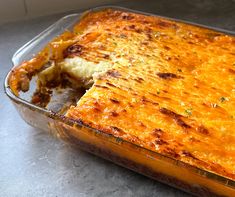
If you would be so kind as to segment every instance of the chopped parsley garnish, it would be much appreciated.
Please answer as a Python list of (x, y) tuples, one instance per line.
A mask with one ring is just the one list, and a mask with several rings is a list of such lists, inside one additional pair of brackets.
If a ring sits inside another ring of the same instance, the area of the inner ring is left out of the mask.
[(154, 37), (159, 37), (161, 34), (161, 32), (155, 32), (154, 35)]
[(219, 99), (221, 103), (222, 103), (228, 100), (227, 98), (222, 96), (223, 97), (219, 97), (221, 98)]
[(192, 114), (192, 108), (188, 108), (190, 109), (186, 109), (185, 112), (188, 116), (191, 116)]

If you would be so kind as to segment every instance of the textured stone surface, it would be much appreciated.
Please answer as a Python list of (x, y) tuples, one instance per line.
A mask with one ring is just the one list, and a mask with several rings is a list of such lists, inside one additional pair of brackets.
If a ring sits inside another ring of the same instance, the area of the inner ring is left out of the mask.
[[(20, 22), (8, 24), (0, 26), (0, 122), (0, 196), (10, 197), (15, 196), (64, 196), (68, 197), (77, 196), (85, 197), (126, 196), (152, 196), (163, 197), (190, 196), (189, 194), (152, 180), (87, 153), (73, 148), (44, 132), (29, 126), (20, 118), (13, 106), (4, 94), (2, 85), (5, 76), (11, 66), (11, 56), (18, 48), (65, 14), (61, 14)], [(125, 1), (118, 5), (171, 17), (192, 21), (211, 26), (223, 28), (228, 30), (235, 31), (235, 0), (220, 0), (216, 1), (210, 0), (169, 0), (147, 1), (138, 0), (140, 1)]]

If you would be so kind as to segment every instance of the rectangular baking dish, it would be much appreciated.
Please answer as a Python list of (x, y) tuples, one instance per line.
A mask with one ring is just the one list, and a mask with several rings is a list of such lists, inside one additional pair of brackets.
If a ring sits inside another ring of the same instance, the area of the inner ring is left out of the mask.
[[(58, 107), (58, 103), (63, 103), (67, 98), (58, 97), (54, 100), (56, 104), (48, 108), (41, 108), (29, 102), (36, 82), (32, 80), (30, 90), (17, 96), (13, 93), (8, 83), (11, 71), (18, 65), (24, 61), (32, 58), (36, 54), (51, 40), (62, 33), (66, 30), (70, 30), (81, 18), (82, 14), (72, 14), (62, 18), (22, 47), (13, 55), (12, 61), (14, 66), (5, 78), (5, 92), (12, 102), (23, 119), (29, 124), (33, 126), (50, 132), (54, 135), (71, 143), (79, 146), (80, 148), (118, 164), (154, 179), (198, 196), (235, 196), (235, 181), (211, 172), (191, 166), (185, 163), (168, 157), (136, 145), (132, 143), (94, 129), (82, 124), (74, 121), (56, 112), (56, 107)], [(93, 11), (99, 11), (103, 9), (109, 8), (150, 15), (154, 15), (114, 6), (100, 7), (89, 10), (85, 13)], [(222, 32), (228, 34), (234, 35), (233, 32), (208, 27), (175, 19), (170, 19), (172, 20), (186, 23)]]

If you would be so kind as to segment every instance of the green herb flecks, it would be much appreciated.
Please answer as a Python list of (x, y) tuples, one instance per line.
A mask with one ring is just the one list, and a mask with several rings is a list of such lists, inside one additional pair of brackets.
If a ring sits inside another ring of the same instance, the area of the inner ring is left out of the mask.
[(192, 114), (192, 108), (188, 108), (190, 109), (186, 109), (185, 112), (187, 115), (187, 116), (191, 116)]
[(219, 98), (220, 102), (223, 103), (226, 101), (228, 101), (228, 98), (222, 96), (222, 97)]
[(161, 36), (161, 32), (158, 32), (158, 31), (154, 33), (154, 37), (156, 38)]

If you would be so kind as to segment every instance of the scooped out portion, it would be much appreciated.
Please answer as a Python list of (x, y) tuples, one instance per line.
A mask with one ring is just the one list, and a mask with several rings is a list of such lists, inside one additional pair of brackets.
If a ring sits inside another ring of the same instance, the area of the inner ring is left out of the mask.
[(39, 82), (41, 85), (45, 85), (53, 81), (57, 80), (61, 82), (63, 81), (67, 83), (69, 83), (70, 86), (74, 88), (79, 88), (83, 87), (86, 88), (90, 88), (94, 82), (94, 78), (100, 73), (104, 72), (111, 68), (113, 65), (109, 62), (103, 61), (97, 62), (99, 63), (88, 61), (80, 57), (74, 57), (72, 58), (66, 58), (55, 66), (54, 64), (42, 71), (39, 75)]
[[(57, 63), (53, 61), (49, 63), (49, 66), (45, 66), (43, 70), (38, 74), (37, 85), (37, 89), (34, 94), (32, 98), (32, 102), (37, 105), (42, 107), (51, 108), (50, 106), (51, 98), (54, 98), (57, 93), (59, 92), (54, 90), (59, 90), (60, 94), (65, 93), (65, 89), (72, 88), (73, 92), (77, 92), (77, 98), (72, 97), (74, 101), (78, 101), (83, 94), (92, 86), (97, 78), (101, 76), (114, 66), (110, 61), (98, 61), (100, 62), (89, 61), (83, 58), (78, 56), (73, 57), (68, 57)], [(64, 102), (70, 103), (69, 99)], [(61, 96), (58, 97), (61, 98)]]

